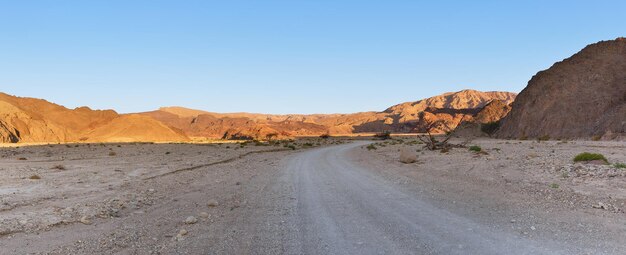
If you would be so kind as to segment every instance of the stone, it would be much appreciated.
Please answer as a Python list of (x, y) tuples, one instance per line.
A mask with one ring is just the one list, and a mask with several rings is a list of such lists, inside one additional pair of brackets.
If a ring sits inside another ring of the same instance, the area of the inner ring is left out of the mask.
[(408, 148), (403, 148), (400, 153), (400, 162), (407, 164), (413, 163), (417, 161), (417, 154), (410, 149)]
[(219, 204), (217, 200), (212, 199), (208, 201), (207, 204), (208, 207), (217, 207)]
[(86, 225), (90, 225), (91, 223), (91, 221), (88, 216), (83, 216), (80, 220), (80, 222)]
[(193, 216), (190, 216), (186, 218), (184, 222), (186, 224), (194, 224), (198, 222), (197, 218)]

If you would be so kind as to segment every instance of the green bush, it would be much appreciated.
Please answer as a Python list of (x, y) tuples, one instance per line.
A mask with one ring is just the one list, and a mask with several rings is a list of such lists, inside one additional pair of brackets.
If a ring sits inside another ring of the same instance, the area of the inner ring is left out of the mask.
[(378, 148), (373, 144), (371, 144), (366, 147), (368, 150), (375, 150)]
[(481, 152), (482, 150), (483, 149), (479, 146), (475, 145), (471, 146), (469, 148), (470, 151), (477, 152)]
[(550, 188), (557, 189), (560, 187), (559, 184), (555, 183), (553, 183), (549, 185)]
[(624, 163), (616, 163), (615, 162), (614, 167), (622, 169), (626, 168), (626, 164)]
[(608, 161), (602, 154), (593, 153), (585, 152), (577, 155), (573, 160), (575, 162), (584, 162), (588, 161), (601, 160), (605, 162), (609, 162)]

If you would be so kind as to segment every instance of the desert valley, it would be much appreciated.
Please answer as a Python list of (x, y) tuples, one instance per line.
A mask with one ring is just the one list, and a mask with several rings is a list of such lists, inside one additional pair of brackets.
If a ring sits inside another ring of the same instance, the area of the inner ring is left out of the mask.
[(626, 254), (626, 38), (592, 43), (574, 55), (533, 76), (522, 92), (484, 92), (468, 89), (391, 106), (381, 111), (338, 114), (303, 114), (219, 113), (180, 107), (163, 107), (154, 111), (124, 114), (111, 110), (95, 110), (85, 107), (72, 109), (44, 100), (0, 93), (0, 254)]

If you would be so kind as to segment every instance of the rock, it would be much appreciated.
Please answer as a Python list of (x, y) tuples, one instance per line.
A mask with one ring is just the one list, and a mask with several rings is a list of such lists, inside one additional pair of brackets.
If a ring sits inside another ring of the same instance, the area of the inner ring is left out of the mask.
[(86, 225), (90, 225), (91, 223), (91, 221), (88, 216), (83, 216), (80, 220), (80, 222)]
[(604, 210), (608, 209), (607, 205), (602, 202), (600, 202), (596, 205), (592, 205), (592, 208), (599, 209), (604, 209)]
[(199, 216), (203, 218), (208, 218), (210, 215), (206, 212), (202, 212), (198, 214), (200, 215)]
[(186, 218), (184, 222), (186, 224), (194, 224), (198, 222), (197, 218), (193, 216), (190, 216)]
[(184, 240), (184, 235), (185, 237), (188, 233), (189, 232), (185, 229), (181, 229), (174, 239), (177, 241), (181, 241)]
[(207, 204), (208, 207), (217, 207), (219, 204), (217, 200), (212, 199), (208, 201)]
[(411, 150), (407, 148), (403, 148), (400, 153), (400, 162), (407, 164), (413, 163), (417, 161), (417, 154)]

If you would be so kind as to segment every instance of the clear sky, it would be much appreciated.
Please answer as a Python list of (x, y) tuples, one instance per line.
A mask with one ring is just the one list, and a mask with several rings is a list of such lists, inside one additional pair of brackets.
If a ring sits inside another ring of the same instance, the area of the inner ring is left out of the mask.
[(177, 105), (218, 112), (311, 113), (352, 112), (384, 109), (394, 104), (463, 89), (521, 91), (533, 74), (571, 55), (590, 43), (626, 36), (626, 1), (490, 1), (374, 1), (362, 0), (208, 1), (108, 0), (96, 1), (35, 1), (0, 0), (0, 91), (15, 95), (42, 98), (73, 108), (84, 105), (99, 109), (112, 108), (122, 112), (148, 111), (163, 106)]

